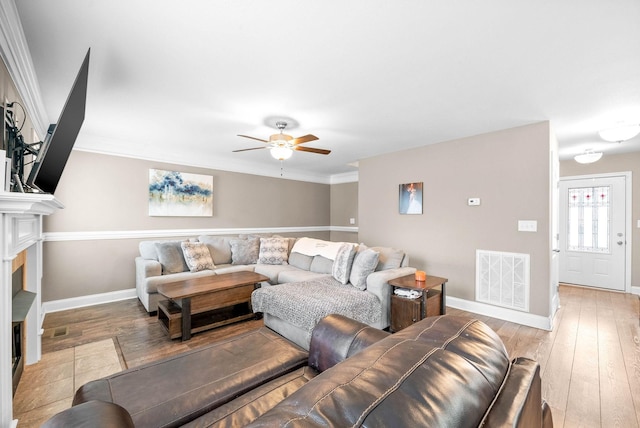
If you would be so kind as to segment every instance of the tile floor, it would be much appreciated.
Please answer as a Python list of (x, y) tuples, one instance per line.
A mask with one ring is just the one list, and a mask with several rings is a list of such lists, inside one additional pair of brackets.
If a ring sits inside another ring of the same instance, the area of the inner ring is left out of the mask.
[[(49, 353), (43, 355), (41, 361), (36, 364), (25, 366), (21, 381), (14, 397), (14, 419), (18, 419), (18, 428), (38, 427), (53, 415), (71, 406), (73, 395), (77, 388), (89, 381), (113, 374), (122, 370), (120, 360), (112, 338)], [(20, 388), (26, 385), (30, 387)]]

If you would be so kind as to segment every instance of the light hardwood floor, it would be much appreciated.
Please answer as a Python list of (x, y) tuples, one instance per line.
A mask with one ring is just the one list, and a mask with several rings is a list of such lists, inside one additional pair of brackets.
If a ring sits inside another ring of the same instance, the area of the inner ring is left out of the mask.
[[(540, 362), (544, 399), (551, 405), (555, 427), (640, 427), (640, 305), (638, 296), (563, 285), (559, 288), (561, 306), (555, 318), (554, 329), (550, 332), (448, 308), (448, 313), (469, 315), (484, 321), (500, 335), (510, 355), (528, 357)], [(42, 361), (26, 368), (17, 394), (28, 393), (38, 406), (19, 412), (14, 408), (14, 417), (20, 418), (18, 428), (39, 426), (47, 418), (70, 405), (73, 389), (68, 387), (69, 382), (61, 382), (61, 356), (69, 354), (82, 355), (82, 347), (95, 342), (108, 343), (112, 340), (122, 369), (133, 367), (247, 331), (261, 326), (263, 321), (255, 320), (239, 323), (194, 335), (189, 342), (170, 341), (154, 317), (149, 317), (136, 299), (51, 314), (45, 317)], [(72, 379), (90, 380), (87, 372), (80, 373), (71, 371)], [(66, 385), (64, 391), (54, 391), (53, 383)], [(93, 376), (104, 376), (98, 367)]]

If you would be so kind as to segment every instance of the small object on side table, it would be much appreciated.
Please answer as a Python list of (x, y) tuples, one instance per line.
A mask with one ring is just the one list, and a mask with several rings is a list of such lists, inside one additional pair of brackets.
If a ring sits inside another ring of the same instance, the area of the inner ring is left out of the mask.
[[(419, 271), (414, 274), (401, 277), (389, 281), (389, 285), (392, 287), (391, 304), (391, 319), (390, 332), (396, 332), (420, 320), (429, 316), (444, 315), (446, 312), (446, 283), (449, 279), (426, 275), (423, 281), (417, 280)], [(408, 290), (419, 293), (418, 298), (403, 297), (395, 292), (398, 289)]]

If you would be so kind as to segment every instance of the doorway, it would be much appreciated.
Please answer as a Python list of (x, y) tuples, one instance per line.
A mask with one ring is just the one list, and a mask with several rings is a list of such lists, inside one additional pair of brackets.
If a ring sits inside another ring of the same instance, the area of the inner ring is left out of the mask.
[(562, 178), (560, 182), (559, 269), (559, 278), (560, 282), (601, 288), (620, 291), (626, 291), (627, 263), (627, 250), (631, 247), (627, 243), (627, 186), (629, 182), (626, 174), (600, 175)]

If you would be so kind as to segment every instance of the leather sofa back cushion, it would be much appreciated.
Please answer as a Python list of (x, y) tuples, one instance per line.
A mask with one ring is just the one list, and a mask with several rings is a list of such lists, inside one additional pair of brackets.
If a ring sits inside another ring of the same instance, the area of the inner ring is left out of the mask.
[(509, 367), (509, 360), (500, 338), (486, 325), (478, 321), (457, 317), (446, 316), (427, 318), (366, 348), (351, 358), (318, 375), (311, 384), (307, 384), (249, 426), (285, 426), (290, 421), (295, 421), (296, 426), (427, 426), (477, 427), (500, 389)]

